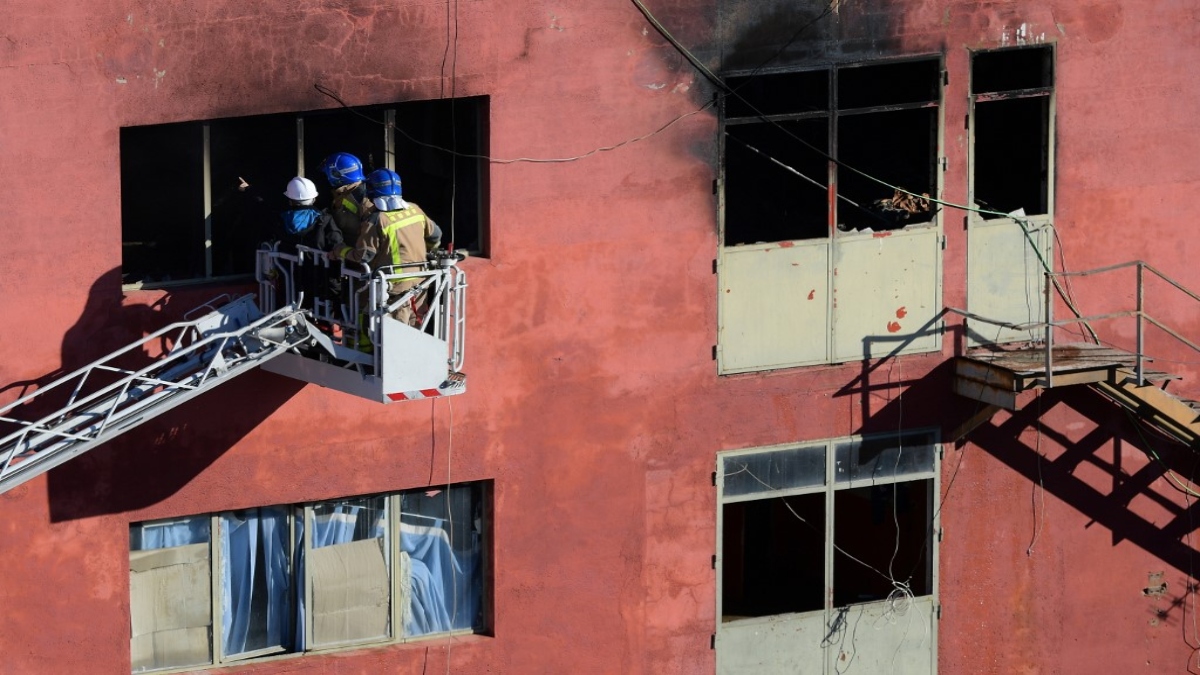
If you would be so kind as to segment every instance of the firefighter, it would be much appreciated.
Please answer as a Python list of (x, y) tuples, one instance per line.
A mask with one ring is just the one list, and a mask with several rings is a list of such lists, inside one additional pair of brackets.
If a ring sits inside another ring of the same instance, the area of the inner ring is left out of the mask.
[(339, 152), (326, 158), (320, 165), (320, 170), (333, 190), (329, 211), (342, 233), (344, 241), (355, 242), (360, 234), (362, 220), (367, 216), (370, 209), (369, 204), (365, 199), (365, 192), (363, 166), (358, 158), (349, 153)]
[[(303, 177), (294, 177), (288, 184), (283, 196), (289, 200), (290, 208), (282, 213), (282, 241), (287, 248), (294, 252), (297, 246), (305, 246), (327, 252), (344, 248), (343, 237), (332, 216), (325, 212), (316, 210), (313, 205), (318, 195), (316, 188), (312, 181)], [(319, 261), (308, 258), (298, 271), (300, 286), (308, 298), (335, 299), (340, 292), (340, 276)]]
[[(354, 248), (346, 246), (329, 256), (353, 262), (369, 264), (373, 271), (385, 266), (425, 263), (427, 251), (438, 246), (442, 235), (440, 228), (416, 204), (403, 200), (400, 177), (389, 169), (379, 169), (366, 177), (366, 195), (371, 200), (374, 210), (364, 222), (362, 230)], [(393, 318), (412, 326), (419, 326), (425, 298), (424, 291), (403, 304), (392, 313)], [(389, 286), (389, 304), (402, 294), (418, 285), (421, 278), (401, 277)], [(403, 270), (397, 269), (393, 273), (402, 274)]]

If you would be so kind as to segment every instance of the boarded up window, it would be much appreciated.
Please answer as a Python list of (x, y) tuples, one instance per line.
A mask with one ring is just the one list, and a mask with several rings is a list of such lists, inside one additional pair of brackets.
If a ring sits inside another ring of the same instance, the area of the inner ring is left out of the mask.
[(206, 528), (200, 530), (204, 541), (173, 546), (180, 541), (187, 542), (202, 538), (189, 531), (186, 523), (176, 530), (183, 537), (157, 537), (157, 542), (139, 532), (135, 535), (130, 556), (131, 659), (133, 672), (165, 668), (206, 664), (212, 661), (211, 640), (212, 615), (210, 547)]

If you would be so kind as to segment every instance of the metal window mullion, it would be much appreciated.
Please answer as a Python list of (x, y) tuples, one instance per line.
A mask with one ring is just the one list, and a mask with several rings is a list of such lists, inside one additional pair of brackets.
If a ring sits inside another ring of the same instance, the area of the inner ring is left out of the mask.
[(304, 528), (303, 536), (304, 538), (303, 547), (305, 564), (304, 569), (303, 590), (305, 601), (304, 624), (303, 628), (305, 637), (304, 652), (312, 651), (314, 647), (313, 642), (312, 618), (314, 614), (312, 601), (313, 597), (312, 588), (312, 541), (314, 532), (315, 520), (311, 503), (303, 506)]
[(305, 128), (303, 116), (297, 116), (296, 121), (296, 146), (297, 154), (296, 159), (297, 163), (296, 176), (305, 177), (305, 167), (304, 130)]
[(204, 228), (204, 252), (205, 268), (204, 279), (210, 279), (213, 275), (212, 244), (212, 197), (211, 125), (206, 123), (202, 125), (202, 149), (203, 165), (202, 170), (203, 190)]
[[(384, 112), (384, 148), (385, 168), (394, 171), (396, 170), (395, 138), (396, 113), (396, 109), (389, 109)], [(456, 161), (452, 156), (451, 161)]]
[(400, 493), (393, 493), (387, 497), (388, 511), (388, 525), (389, 569), (391, 581), (391, 642), (396, 642), (401, 640), (403, 636), (402, 609), (407, 603), (402, 604), (402, 600), (407, 601), (407, 595), (401, 585), (399, 576), (400, 566)]
[[(835, 520), (834, 507), (836, 491), (835, 486), (836, 467), (835, 442), (827, 441), (826, 446), (825, 522), (825, 545), (824, 549), (825, 559), (825, 591), (823, 601), (826, 625), (830, 625), (833, 620), (834, 602), (834, 589), (836, 582), (834, 575), (834, 565), (835, 549), (834, 534)], [(825, 662), (828, 667), (830, 655), (834, 650), (827, 650)]]
[(807, 495), (819, 493), (827, 489), (825, 484), (810, 486), (759, 492), (720, 498), (721, 504), (729, 504), (768, 499), (783, 498)]
[(221, 519), (219, 514), (213, 514), (210, 518), (210, 577), (211, 595), (210, 600), (212, 616), (211, 627), (211, 662), (216, 665), (224, 660), (223, 629), (223, 618), (221, 602), (223, 598), (220, 581), (222, 567), (225, 563), (218, 544), (221, 535), (220, 526)]
[[(835, 272), (838, 234), (836, 225), (838, 216), (838, 168), (835, 161), (827, 161), (828, 194), (827, 199), (827, 235), (825, 239), (827, 243), (827, 296), (825, 305), (827, 330), (825, 362), (833, 361), (836, 339), (836, 327), (834, 305), (836, 276)], [(838, 81), (836, 68), (829, 68), (829, 84), (827, 139), (826, 152), (835, 159), (838, 157), (837, 91)], [(826, 461), (833, 461), (828, 456)]]

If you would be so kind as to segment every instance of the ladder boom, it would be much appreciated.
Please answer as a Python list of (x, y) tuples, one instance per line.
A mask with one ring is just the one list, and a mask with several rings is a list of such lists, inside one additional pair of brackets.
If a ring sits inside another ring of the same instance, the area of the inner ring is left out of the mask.
[[(300, 311), (289, 305), (263, 316), (250, 294), (229, 302), (192, 321), (176, 322), (61, 378), (0, 409), (0, 429), (11, 430), (0, 439), (0, 494), (150, 419), (303, 343), (315, 332)], [(121, 360), (156, 351), (165, 351), (158, 359), (139, 368), (124, 367)]]

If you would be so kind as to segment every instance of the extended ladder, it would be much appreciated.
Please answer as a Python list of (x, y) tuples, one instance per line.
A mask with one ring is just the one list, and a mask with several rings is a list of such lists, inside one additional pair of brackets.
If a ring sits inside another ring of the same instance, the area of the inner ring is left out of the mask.
[(217, 305), (221, 298), (201, 307), (212, 310), (197, 319), (175, 323), (0, 408), (0, 482), (0, 494), (51, 469), (148, 420), (309, 340), (314, 330), (301, 312), (289, 304), (264, 316), (251, 294)]

